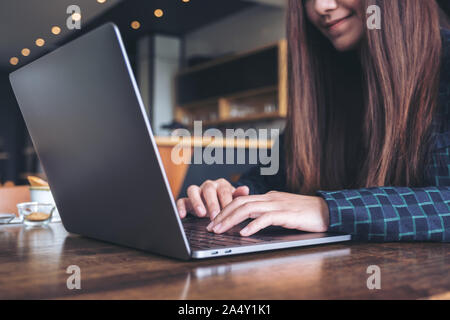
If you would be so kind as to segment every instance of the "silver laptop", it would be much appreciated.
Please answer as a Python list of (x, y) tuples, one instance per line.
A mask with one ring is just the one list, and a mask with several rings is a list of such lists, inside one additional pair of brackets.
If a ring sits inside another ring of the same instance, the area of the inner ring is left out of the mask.
[(193, 258), (198, 259), (269, 250), (337, 242), (351, 240), (349, 235), (322, 233), (306, 233), (275, 228), (268, 228), (249, 238), (239, 236), (240, 225), (225, 234), (215, 235), (206, 231), (207, 220), (191, 218), (180, 220), (150, 125), (118, 28), (113, 24), (106, 24), (10, 74), (10, 80), (36, 150), (46, 174), (64, 226), (70, 232), (100, 240), (185, 260)]

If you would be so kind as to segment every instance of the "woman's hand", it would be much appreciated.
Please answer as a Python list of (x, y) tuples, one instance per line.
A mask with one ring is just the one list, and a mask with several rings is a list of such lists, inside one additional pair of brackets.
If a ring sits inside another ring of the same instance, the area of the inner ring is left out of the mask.
[(249, 236), (270, 225), (279, 226), (290, 229), (296, 229), (309, 232), (324, 232), (328, 229), (329, 223), (329, 211), (325, 200), (319, 197), (307, 196), (278, 192), (270, 192), (264, 195), (246, 196), (242, 196), (233, 200), (207, 227), (208, 231), (219, 234), (227, 231), (236, 225), (250, 218), (255, 219), (239, 232), (243, 236)]
[(182, 198), (177, 201), (177, 207), (180, 217), (182, 218), (186, 217), (187, 212), (192, 213), (199, 217), (208, 217), (212, 220), (218, 215), (220, 211), (233, 201), (234, 198), (242, 196), (248, 196), (249, 192), (249, 188), (245, 186), (234, 188), (226, 179), (219, 179), (214, 181), (208, 180), (204, 182), (201, 186), (192, 185), (187, 190), (187, 198)]

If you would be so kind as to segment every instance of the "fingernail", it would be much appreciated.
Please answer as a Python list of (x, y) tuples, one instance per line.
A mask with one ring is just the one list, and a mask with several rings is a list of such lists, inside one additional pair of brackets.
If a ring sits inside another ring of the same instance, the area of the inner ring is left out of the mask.
[(184, 216), (186, 212), (184, 211), (186, 210), (180, 209), (178, 211), (180, 216)]
[(250, 228), (246, 227), (240, 231), (240, 234), (243, 235), (247, 235), (249, 231), (249, 229)]
[(213, 224), (214, 226), (214, 222), (210, 222), (208, 226), (205, 228), (209, 231), (213, 230), (212, 229)]
[(218, 232), (219, 232), (222, 226), (222, 224), (220, 223), (214, 227), (213, 230), (213, 231), (217, 233)]
[(219, 213), (219, 211), (213, 211), (210, 217), (211, 220), (215, 220), (214, 219)]
[(198, 212), (201, 217), (202, 215), (202, 217), (206, 215), (206, 211), (204, 207), (200, 206), (197, 207), (197, 212)]

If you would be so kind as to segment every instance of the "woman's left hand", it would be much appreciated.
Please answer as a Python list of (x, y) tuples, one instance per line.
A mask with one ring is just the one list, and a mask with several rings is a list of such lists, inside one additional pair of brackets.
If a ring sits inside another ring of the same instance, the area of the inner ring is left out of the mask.
[(227, 231), (233, 227), (249, 218), (255, 219), (239, 232), (243, 236), (249, 236), (271, 225), (284, 227), (290, 229), (296, 229), (309, 232), (323, 232), (327, 231), (329, 224), (329, 211), (326, 202), (321, 197), (307, 196), (273, 191), (263, 195), (242, 196), (235, 199), (218, 214), (214, 220), (207, 227), (208, 231), (219, 234)]

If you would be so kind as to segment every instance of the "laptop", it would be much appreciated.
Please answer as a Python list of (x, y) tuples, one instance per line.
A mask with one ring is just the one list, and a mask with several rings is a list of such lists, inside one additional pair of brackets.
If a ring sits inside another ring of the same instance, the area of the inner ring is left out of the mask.
[(10, 81), (37, 153), (45, 172), (64, 226), (68, 232), (99, 240), (184, 260), (207, 258), (262, 251), (338, 242), (350, 240), (350, 235), (326, 233), (308, 233), (272, 227), (247, 238), (239, 236), (240, 224), (225, 234), (216, 235), (206, 231), (207, 219), (188, 218), (182, 221), (179, 217), (146, 112), (117, 26), (109, 22), (10, 74)]

